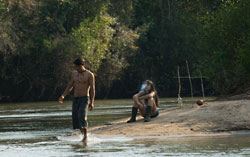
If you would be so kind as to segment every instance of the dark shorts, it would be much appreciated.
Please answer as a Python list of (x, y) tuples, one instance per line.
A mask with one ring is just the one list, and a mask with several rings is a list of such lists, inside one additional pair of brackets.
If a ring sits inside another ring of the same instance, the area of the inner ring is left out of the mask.
[[(150, 118), (154, 118), (159, 116), (159, 109), (157, 107), (155, 114), (150, 116), (152, 117)], [(144, 115), (143, 117), (145, 117)]]
[(83, 97), (77, 97), (73, 98), (72, 109), (72, 119), (73, 129), (87, 128), (88, 127), (87, 116), (88, 111), (89, 97), (87, 96)]

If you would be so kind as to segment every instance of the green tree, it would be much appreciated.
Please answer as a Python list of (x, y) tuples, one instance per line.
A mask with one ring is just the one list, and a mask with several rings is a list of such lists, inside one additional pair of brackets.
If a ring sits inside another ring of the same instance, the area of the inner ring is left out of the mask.
[(246, 0), (232, 1), (228, 0), (223, 3), (219, 11), (209, 17), (209, 23), (207, 22), (204, 26), (207, 37), (204, 41), (207, 46), (207, 53), (205, 56), (205, 62), (203, 64), (209, 77), (211, 82), (214, 86), (214, 88), (222, 94), (226, 94), (238, 92), (242, 92), (242, 89), (249, 86), (249, 74), (250, 70), (249, 68), (250, 64), (249, 51), (249, 40), (250, 22), (249, 18), (250, 14), (249, 10), (250, 8), (250, 2)]

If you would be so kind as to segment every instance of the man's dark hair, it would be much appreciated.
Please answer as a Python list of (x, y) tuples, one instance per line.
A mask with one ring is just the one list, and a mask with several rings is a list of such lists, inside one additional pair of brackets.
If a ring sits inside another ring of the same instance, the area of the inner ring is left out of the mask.
[(85, 60), (83, 58), (79, 57), (73, 62), (75, 65), (85, 65)]

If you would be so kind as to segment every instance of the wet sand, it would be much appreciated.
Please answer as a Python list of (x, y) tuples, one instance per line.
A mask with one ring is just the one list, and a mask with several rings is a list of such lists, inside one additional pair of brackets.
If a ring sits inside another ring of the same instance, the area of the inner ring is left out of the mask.
[(181, 108), (176, 107), (163, 110), (160, 110), (160, 114), (157, 118), (153, 118), (150, 122), (144, 122), (142, 117), (138, 114), (136, 122), (132, 123), (126, 123), (130, 117), (116, 121), (110, 122), (104, 125), (91, 128), (88, 129), (91, 134), (95, 134), (99, 136), (116, 136), (139, 137), (143, 137), (148, 136), (152, 137), (181, 136), (191, 136), (222, 133), (231, 131), (250, 130), (250, 99), (241, 99), (239, 100), (228, 100), (207, 102), (201, 106), (194, 104), (189, 104), (185, 105)]

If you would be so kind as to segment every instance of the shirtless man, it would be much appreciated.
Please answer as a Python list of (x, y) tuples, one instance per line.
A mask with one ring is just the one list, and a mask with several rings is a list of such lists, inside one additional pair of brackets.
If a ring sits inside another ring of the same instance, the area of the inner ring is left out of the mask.
[[(72, 106), (72, 117), (73, 129), (80, 129), (80, 131), (83, 135), (84, 136), (82, 140), (82, 142), (86, 142), (87, 140), (87, 126), (88, 128), (87, 116), (88, 108), (90, 111), (94, 108), (95, 88), (95, 79), (93, 73), (86, 69), (85, 69), (84, 65), (84, 61), (82, 58), (78, 58), (73, 62), (77, 71), (73, 72), (72, 75), (71, 79), (66, 88), (64, 92), (59, 98), (59, 103), (63, 103), (64, 98), (74, 87), (74, 96)], [(90, 96), (91, 96), (90, 100), (90, 104), (89, 101), (89, 91), (91, 91)]]

